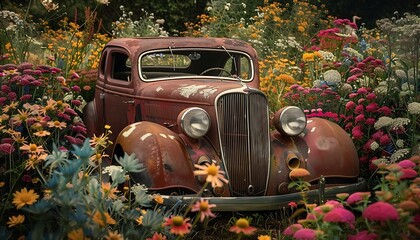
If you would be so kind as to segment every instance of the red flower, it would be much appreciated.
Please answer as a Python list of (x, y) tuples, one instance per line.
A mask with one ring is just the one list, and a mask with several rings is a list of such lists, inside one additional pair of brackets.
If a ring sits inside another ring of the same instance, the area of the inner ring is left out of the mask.
[(355, 235), (350, 235), (348, 236), (348, 240), (373, 240), (377, 239), (377, 235), (374, 233), (370, 233), (366, 230), (360, 232)]
[(364, 113), (364, 106), (360, 104), (355, 107), (355, 112), (356, 114), (360, 114)]
[(372, 101), (376, 99), (377, 97), (375, 93), (369, 93), (366, 97), (367, 100)]
[(376, 120), (375, 118), (368, 118), (367, 120), (366, 118), (365, 124), (369, 126), (373, 126), (375, 124)]
[(379, 107), (377, 103), (369, 103), (366, 107), (366, 111), (368, 112), (372, 112), (376, 111)]
[(153, 236), (151, 237), (153, 238), (148, 238), (145, 240), (165, 240), (167, 239), (166, 236), (163, 235), (159, 233), (155, 232)]
[(388, 116), (391, 115), (392, 112), (390, 108), (386, 106), (384, 106), (378, 109), (378, 111), (382, 113), (384, 116)]
[(386, 145), (390, 143), (391, 141), (391, 140), (388, 134), (384, 134), (386, 135), (381, 136), (379, 140), (381, 145)]
[(185, 219), (181, 216), (172, 216), (169, 218), (165, 218), (165, 223), (162, 225), (166, 226), (170, 226), (170, 232), (178, 235), (183, 236), (191, 231), (191, 223), (189, 223), (189, 218)]
[(380, 201), (372, 204), (367, 207), (364, 211), (362, 215), (365, 218), (372, 221), (384, 222), (390, 220), (399, 220), (399, 216), (398, 212), (394, 206), (389, 203)]
[(360, 114), (356, 116), (355, 119), (355, 124), (359, 123), (360, 122), (364, 122), (365, 121), (365, 117), (364, 114)]

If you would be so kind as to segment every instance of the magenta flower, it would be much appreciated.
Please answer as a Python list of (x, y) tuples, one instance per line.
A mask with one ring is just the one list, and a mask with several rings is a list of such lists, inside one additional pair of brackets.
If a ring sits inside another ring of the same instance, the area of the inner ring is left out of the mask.
[(386, 116), (390, 116), (392, 112), (390, 108), (386, 106), (384, 106), (378, 109), (378, 111), (382, 113), (382, 114)]
[(368, 95), (367, 93), (366, 99), (370, 101), (372, 101), (376, 99), (377, 97), (375, 93), (369, 93)]
[(316, 231), (313, 229), (309, 229), (303, 228), (299, 230), (298, 230), (293, 234), (293, 238), (297, 240), (315, 240), (316, 238)]
[(376, 111), (379, 107), (377, 103), (369, 103), (366, 107), (366, 111), (368, 112), (372, 112)]
[(359, 124), (357, 123), (361, 122), (363, 123), (365, 121), (365, 117), (364, 114), (360, 114), (356, 116), (355, 119), (355, 124)]
[(384, 134), (386, 135), (381, 136), (379, 140), (380, 144), (382, 145), (386, 145), (390, 143), (391, 141), (391, 140), (388, 134)]
[(364, 113), (364, 106), (360, 104), (355, 107), (355, 112), (356, 114), (360, 114)]
[(324, 215), (323, 219), (325, 222), (344, 223), (349, 224), (352, 228), (354, 227), (355, 219), (355, 215), (350, 211), (344, 208), (334, 208), (334, 209), (330, 211)]
[(346, 103), (346, 110), (348, 111), (353, 109), (357, 106), (356, 105), (353, 101), (350, 101)]
[(358, 203), (371, 195), (370, 194), (369, 192), (356, 192), (352, 194), (347, 198), (347, 204), (349, 204), (349, 205)]
[(373, 240), (377, 239), (377, 235), (374, 233), (370, 233), (366, 230), (365, 230), (353, 235), (349, 235), (347, 240)]
[(365, 124), (369, 126), (373, 126), (375, 124), (376, 120), (375, 118), (368, 118), (367, 120), (366, 118)]
[(371, 221), (385, 222), (389, 220), (399, 220), (399, 216), (398, 212), (394, 206), (389, 203), (380, 201), (372, 204), (367, 207), (364, 211), (362, 215), (365, 218)]
[(416, 175), (418, 175), (416, 171), (410, 168), (405, 168), (400, 171), (401, 174), (402, 172), (402, 174), (399, 179), (401, 180), (404, 179), (412, 179), (416, 177), (418, 176)]
[(408, 159), (406, 159), (401, 161), (397, 164), (401, 167), (404, 168), (413, 168), (417, 165), (415, 163)]
[(363, 137), (364, 133), (361, 126), (359, 125), (357, 126), (355, 126), (352, 130), (352, 134), (354, 139), (357, 140), (361, 139)]
[(367, 94), (368, 92), (368, 90), (364, 87), (362, 87), (358, 89), (357, 92), (357, 93), (362, 94)]
[(0, 145), (0, 152), (7, 154), (11, 154), (14, 150), (14, 148), (12, 144), (8, 143), (3, 143), (1, 144)]
[(283, 235), (287, 236), (291, 236), (297, 231), (304, 228), (303, 227), (301, 224), (293, 224), (289, 226), (283, 231)]

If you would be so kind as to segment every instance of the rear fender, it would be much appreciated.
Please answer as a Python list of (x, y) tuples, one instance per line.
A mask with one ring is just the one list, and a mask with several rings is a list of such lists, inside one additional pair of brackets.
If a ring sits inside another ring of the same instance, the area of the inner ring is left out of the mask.
[(193, 173), (194, 169), (193, 163), (189, 157), (188, 153), (184, 146), (181, 138), (174, 132), (158, 124), (150, 122), (137, 122), (125, 127), (119, 134), (116, 140), (114, 149), (113, 156), (123, 156), (125, 152), (129, 154), (135, 153), (137, 159), (145, 166), (146, 170), (140, 173), (132, 173), (131, 176), (134, 182), (146, 185), (149, 190), (159, 190), (161, 191), (173, 189), (181, 189), (187, 193), (194, 193), (198, 191), (199, 187)]

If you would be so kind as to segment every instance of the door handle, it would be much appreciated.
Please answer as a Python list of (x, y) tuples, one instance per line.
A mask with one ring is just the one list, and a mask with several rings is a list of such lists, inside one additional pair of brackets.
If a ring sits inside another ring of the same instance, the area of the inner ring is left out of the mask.
[(104, 99), (105, 97), (105, 93), (100, 93), (99, 96), (100, 99)]
[(132, 104), (136, 103), (135, 102), (134, 100), (129, 100), (127, 101), (123, 101), (123, 103)]

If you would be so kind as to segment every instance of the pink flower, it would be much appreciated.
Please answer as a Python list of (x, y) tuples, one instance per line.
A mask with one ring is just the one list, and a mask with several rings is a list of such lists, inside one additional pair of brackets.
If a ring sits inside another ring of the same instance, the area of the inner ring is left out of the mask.
[(400, 169), (400, 173), (402, 173), (402, 174), (399, 179), (412, 179), (416, 177), (418, 176), (416, 175), (418, 175), (416, 171), (410, 168), (406, 168), (401, 170)]
[(380, 108), (377, 110), (383, 114), (383, 115), (387, 116), (391, 115), (392, 112), (390, 108), (386, 106), (384, 106)]
[(299, 230), (298, 230), (293, 234), (293, 238), (297, 240), (315, 240), (316, 238), (316, 231), (313, 229), (309, 229), (303, 228)]
[(303, 227), (301, 224), (293, 224), (289, 226), (283, 231), (283, 234), (287, 236), (291, 236), (297, 231), (304, 228)]
[(356, 114), (362, 114), (364, 111), (364, 106), (360, 104), (356, 106), (355, 111)]
[(209, 204), (209, 201), (204, 199), (201, 199), (198, 201), (192, 206), (191, 211), (192, 212), (199, 212), (200, 214), (200, 221), (202, 222), (206, 219), (204, 218), (216, 217), (216, 215), (210, 210), (217, 205), (214, 204)]
[(352, 130), (352, 135), (355, 140), (358, 140), (362, 138), (364, 134), (364, 133), (361, 126), (359, 125), (357, 126), (355, 126)]
[(391, 140), (388, 134), (384, 134), (386, 135), (381, 136), (379, 140), (381, 145), (386, 145), (390, 143), (391, 141)]
[(367, 94), (368, 92), (368, 90), (364, 87), (362, 87), (358, 89), (357, 92), (357, 93), (362, 94)]
[(383, 135), (384, 134), (383, 131), (379, 130), (381, 131), (378, 131), (373, 134), (372, 135), (372, 139), (377, 140), (379, 140)]
[(297, 206), (296, 202), (292, 201), (288, 203), (288, 206), (296, 208)]
[(326, 222), (345, 223), (350, 224), (348, 225), (353, 226), (355, 222), (355, 215), (350, 211), (344, 208), (335, 208), (329, 212), (325, 214), (323, 220)]
[(408, 159), (406, 159), (401, 161), (397, 164), (401, 167), (404, 168), (413, 168), (417, 165), (415, 163)]
[(346, 103), (346, 110), (348, 111), (353, 109), (357, 106), (356, 105), (353, 101), (350, 101)]
[(376, 120), (375, 118), (368, 118), (367, 120), (366, 118), (365, 124), (369, 126), (373, 126), (375, 124)]
[(360, 122), (364, 122), (365, 121), (365, 117), (364, 114), (359, 114), (359, 115), (355, 117), (355, 124), (359, 123)]
[(362, 215), (365, 218), (371, 221), (385, 222), (389, 220), (399, 220), (399, 216), (398, 212), (394, 206), (389, 203), (380, 201), (372, 204), (367, 207), (364, 211)]
[(347, 240), (373, 240), (377, 239), (377, 235), (374, 233), (370, 233), (366, 230), (360, 232), (355, 235), (349, 235)]
[(376, 99), (377, 97), (375, 93), (369, 93), (368, 95), (367, 93), (366, 99), (370, 101), (372, 101)]
[(356, 192), (352, 194), (347, 198), (347, 204), (349, 204), (349, 205), (358, 203), (363, 200), (369, 197), (370, 195), (370, 193), (368, 192)]
[(349, 98), (354, 98), (358, 96), (358, 93), (350, 93), (349, 96)]
[(377, 103), (369, 103), (366, 107), (366, 111), (369, 112), (373, 112), (377, 110), (379, 108)]
[[(358, 80), (359, 75), (357, 74), (355, 75), (353, 75), (348, 78), (347, 77), (346, 83), (350, 83)], [(350, 98), (352, 98), (351, 96)]]

